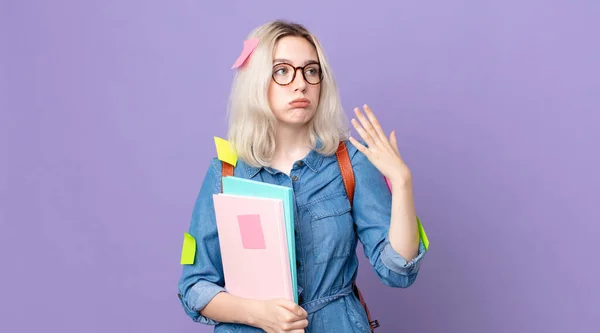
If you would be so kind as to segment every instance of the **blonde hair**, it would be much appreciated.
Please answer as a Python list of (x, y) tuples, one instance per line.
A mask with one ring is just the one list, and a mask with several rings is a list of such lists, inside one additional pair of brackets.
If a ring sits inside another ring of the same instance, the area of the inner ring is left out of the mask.
[[(323, 75), (321, 83), (319, 104), (315, 114), (309, 124), (309, 138), (312, 148), (324, 155), (334, 154), (340, 141), (347, 139), (349, 134), (347, 126), (347, 119), (340, 100), (337, 86), (324, 53), (317, 38), (301, 25), (280, 20), (276, 20), (260, 26), (252, 31), (247, 38), (257, 37), (260, 42), (243, 67), (237, 69), (233, 81), (228, 104), (229, 129), (227, 136), (229, 142), (239, 158), (250, 165), (257, 167), (262, 166), (268, 166), (275, 149), (275, 128), (276, 120), (270, 108), (268, 101), (268, 89), (272, 76), (272, 70), (273, 52), (278, 41), (282, 38), (288, 36), (303, 37), (315, 47)], [(319, 140), (321, 144), (317, 146)]]

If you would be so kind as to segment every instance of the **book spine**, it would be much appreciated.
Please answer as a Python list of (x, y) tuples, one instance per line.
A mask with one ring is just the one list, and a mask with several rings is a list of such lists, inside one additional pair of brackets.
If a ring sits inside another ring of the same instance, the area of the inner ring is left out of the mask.
[(285, 276), (289, 276), (289, 279), (286, 279), (285, 283), (288, 294), (288, 299), (294, 301), (293, 293), (293, 289), (291, 284), (292, 280), (291, 274), (290, 259), (287, 242), (287, 235), (285, 219), (285, 212), (283, 206), (283, 201), (278, 205), (278, 216), (282, 217), (281, 223), (278, 224), (279, 232), (282, 238), (282, 242), (280, 242), (282, 249), (283, 256), (282, 257), (282, 266), (284, 270)]

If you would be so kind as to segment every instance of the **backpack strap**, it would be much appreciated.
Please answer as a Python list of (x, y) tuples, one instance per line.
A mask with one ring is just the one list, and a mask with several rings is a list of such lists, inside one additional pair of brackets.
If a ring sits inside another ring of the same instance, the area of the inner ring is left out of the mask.
[[(344, 142), (340, 142), (336, 154), (339, 167), (350, 204), (352, 205), (355, 185), (355, 181), (353, 169), (347, 148)], [(353, 285), (353, 289), (359, 300), (365, 310), (370, 326), (372, 333), (374, 329), (380, 326), (378, 320), (372, 320), (369, 309), (363, 296), (355, 282)]]
[(353, 170), (347, 148), (344, 142), (340, 142), (340, 143), (336, 152), (336, 156), (346, 191), (347, 195), (351, 205), (352, 205), (353, 201), (355, 182)]
[(223, 192), (223, 185), (222, 181), (225, 177), (234, 175), (234, 166), (226, 162), (222, 161), (221, 160), (222, 169), (221, 188), (221, 192)]

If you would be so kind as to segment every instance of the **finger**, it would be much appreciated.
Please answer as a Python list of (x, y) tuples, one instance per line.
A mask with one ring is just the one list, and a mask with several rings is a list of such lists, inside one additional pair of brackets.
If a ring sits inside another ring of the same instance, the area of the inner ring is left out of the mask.
[(356, 119), (352, 118), (354, 119), (351, 120), (352, 124), (358, 133), (363, 139), (369, 148), (375, 147), (375, 144), (373, 138), (365, 130)]
[(308, 320), (306, 319), (301, 319), (303, 320), (298, 320), (293, 322), (289, 322), (282, 324), (282, 329), (287, 332), (292, 331), (301, 330), (308, 326)]
[(293, 302), (286, 299), (282, 299), (279, 303), (282, 307), (286, 309), (290, 312), (296, 316), (303, 317), (307, 316), (307, 314), (305, 310), (300, 306)]
[(290, 326), (291, 324), (292, 323), (301, 319), (298, 315), (291, 312), (287, 311), (287, 313), (281, 315), (281, 324), (283, 328)]
[(385, 143), (387, 141), (387, 137), (384, 132), (379, 122), (375, 116), (373, 112), (367, 104), (366, 103), (363, 107), (365, 111), (365, 113), (371, 124), (381, 141)]
[(369, 156), (370, 151), (363, 145), (355, 139), (353, 137), (349, 137), (349, 140), (357, 149), (359, 151), (367, 156)]
[(294, 328), (301, 330), (302, 330), (307, 327), (308, 327), (308, 321), (307, 319), (303, 319), (294, 323)]
[(379, 145), (381, 140), (370, 122), (357, 107), (356, 109), (355, 107), (354, 111), (358, 120), (359, 120), (362, 127), (369, 136), (374, 144), (375, 144)]
[(391, 131), (393, 132), (390, 135), (390, 143), (396, 153), (400, 156), (400, 153), (397, 144), (396, 132), (395, 131)]

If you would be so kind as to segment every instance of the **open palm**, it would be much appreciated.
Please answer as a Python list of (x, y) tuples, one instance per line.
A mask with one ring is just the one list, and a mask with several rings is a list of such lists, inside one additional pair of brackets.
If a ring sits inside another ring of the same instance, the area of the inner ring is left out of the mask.
[(357, 119), (353, 118), (351, 122), (367, 146), (363, 145), (354, 138), (350, 136), (350, 141), (359, 151), (363, 153), (376, 168), (389, 180), (393, 183), (398, 182), (406, 183), (411, 177), (409, 168), (404, 162), (398, 149), (395, 132), (396, 131), (392, 131), (388, 139), (371, 109), (366, 105), (363, 106), (365, 113), (364, 115), (358, 107), (354, 109)]

